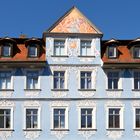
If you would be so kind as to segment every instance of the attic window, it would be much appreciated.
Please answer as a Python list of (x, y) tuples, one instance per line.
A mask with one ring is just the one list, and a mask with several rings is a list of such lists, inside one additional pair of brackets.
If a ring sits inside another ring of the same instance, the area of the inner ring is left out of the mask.
[(117, 45), (116, 44), (112, 44), (108, 46), (108, 58), (116, 58), (117, 56), (118, 50), (117, 49)]
[(39, 52), (38, 45), (36, 44), (32, 44), (28, 45), (28, 57), (38, 57), (38, 50)]
[(136, 58), (140, 58), (140, 45), (135, 45), (133, 48), (133, 57)]
[(1, 56), (4, 57), (11, 57), (12, 53), (12, 45), (9, 43), (5, 43), (2, 45), (1, 52)]

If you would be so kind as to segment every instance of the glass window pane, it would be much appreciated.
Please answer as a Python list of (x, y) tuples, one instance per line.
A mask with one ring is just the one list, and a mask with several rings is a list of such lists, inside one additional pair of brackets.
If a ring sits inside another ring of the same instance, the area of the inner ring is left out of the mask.
[(87, 118), (87, 128), (92, 128), (92, 115), (88, 115)]
[(6, 128), (10, 128), (10, 116), (7, 116), (6, 119)]
[(37, 47), (35, 46), (31, 47), (33, 46), (29, 46), (28, 49), (28, 55), (31, 57), (36, 57), (37, 55)]
[(4, 116), (1, 116), (0, 114), (0, 128), (4, 128)]
[(61, 116), (60, 124), (60, 128), (65, 128), (65, 116)]
[(3, 48), (2, 55), (5, 56), (10, 56), (11, 46), (3, 46)]
[(86, 128), (86, 117), (85, 116), (81, 116), (81, 128)]

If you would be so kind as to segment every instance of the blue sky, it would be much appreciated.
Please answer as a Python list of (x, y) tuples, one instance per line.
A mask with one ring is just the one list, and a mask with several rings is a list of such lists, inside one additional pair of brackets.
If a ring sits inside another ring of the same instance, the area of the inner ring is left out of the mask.
[(103, 39), (109, 39), (113, 38), (120, 39), (134, 39), (140, 36), (140, 0), (0, 0), (0, 16), (1, 14), (0, 22), (0, 37), (6, 37), (4, 36), (14, 37), (18, 37), (21, 33), (25, 34), (29, 37), (42, 37), (42, 32), (49, 28), (52, 24), (68, 10), (74, 5), (92, 22), (104, 33)]

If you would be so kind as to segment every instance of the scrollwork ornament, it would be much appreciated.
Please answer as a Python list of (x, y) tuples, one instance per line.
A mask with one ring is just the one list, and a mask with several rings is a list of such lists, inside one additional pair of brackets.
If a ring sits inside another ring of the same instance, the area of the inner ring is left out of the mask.
[(14, 131), (0, 131), (0, 136), (2, 140), (6, 140), (10, 137), (12, 136), (12, 132)]
[(24, 107), (41, 107), (41, 105), (39, 101), (38, 101), (32, 100), (34, 101), (25, 101), (24, 103)]
[(25, 131), (24, 134), (25, 138), (32, 140), (33, 140), (39, 137), (41, 132), (39, 131)]
[(97, 132), (94, 130), (92, 131), (79, 131), (78, 134), (82, 135), (85, 139), (86, 140), (87, 140)]
[(15, 103), (13, 101), (1, 100), (0, 103), (0, 107), (15, 107)]
[(57, 130), (59, 131), (51, 131), (51, 135), (53, 135), (59, 140), (61, 140), (64, 136), (68, 134), (68, 131), (61, 131)]
[(116, 140), (122, 137), (123, 133), (123, 131), (119, 130), (116, 131), (114, 130), (111, 131), (110, 129), (108, 132), (107, 130), (107, 136), (111, 139)]
[(136, 136), (140, 138), (140, 131), (136, 130), (134, 130), (135, 137)]
[(79, 91), (80, 96), (88, 98), (89, 97), (93, 97), (95, 95), (95, 91)]

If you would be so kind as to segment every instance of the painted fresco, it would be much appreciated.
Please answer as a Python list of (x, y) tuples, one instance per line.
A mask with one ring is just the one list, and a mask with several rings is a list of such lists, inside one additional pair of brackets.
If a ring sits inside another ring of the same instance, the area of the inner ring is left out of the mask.
[(63, 20), (59, 22), (57, 26), (53, 28), (50, 32), (54, 32), (69, 33), (97, 33), (97, 31), (88, 23), (87, 19), (83, 16), (82, 15), (77, 9), (73, 9)]

